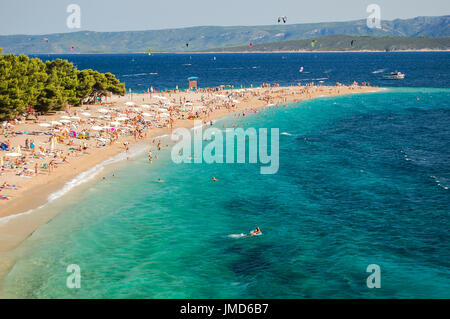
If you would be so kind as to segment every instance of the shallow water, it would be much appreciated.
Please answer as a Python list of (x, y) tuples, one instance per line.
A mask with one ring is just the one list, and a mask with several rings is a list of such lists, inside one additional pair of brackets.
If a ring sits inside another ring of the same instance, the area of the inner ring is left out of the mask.
[[(108, 179), (92, 182), (49, 204), (44, 209), (61, 211), (60, 215), (38, 230), (13, 254), (20, 258), (0, 284), (0, 296), (36, 298), (366, 298), (449, 298), (450, 278), (449, 202), (450, 172), (450, 89), (404, 88), (384, 92), (307, 101), (284, 108), (270, 107), (264, 112), (238, 119), (230, 117), (216, 123), (218, 129), (235, 123), (247, 127), (280, 127), (280, 147), (280, 168), (276, 175), (260, 175), (260, 164), (173, 164), (168, 147), (150, 167), (145, 155), (100, 173)], [(381, 289), (368, 289), (366, 268), (370, 263), (381, 266)], [(66, 267), (77, 263), (81, 268), (81, 289), (68, 289)], [(250, 238), (243, 236), (259, 225), (264, 235)], [(218, 182), (211, 182), (212, 176), (218, 177)], [(165, 183), (155, 182), (160, 177)]]

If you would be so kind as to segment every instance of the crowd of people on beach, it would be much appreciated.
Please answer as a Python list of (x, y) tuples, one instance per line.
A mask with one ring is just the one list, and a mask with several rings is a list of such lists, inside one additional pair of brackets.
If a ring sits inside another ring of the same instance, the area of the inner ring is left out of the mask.
[[(171, 130), (178, 121), (200, 119), (208, 123), (212, 115), (219, 110), (233, 112), (243, 105), (252, 111), (257, 112), (250, 104), (261, 102), (262, 106), (272, 104), (311, 98), (316, 94), (334, 89), (336, 94), (340, 94), (342, 88), (353, 89), (360, 86), (356, 82), (347, 87), (339, 83), (333, 88), (311, 83), (288, 87), (281, 87), (277, 84), (265, 84), (257, 88), (227, 89), (223, 87), (181, 91), (167, 91), (139, 94), (132, 94), (122, 97), (117, 96), (111, 97), (109, 104), (89, 105), (75, 108), (69, 106), (64, 110), (52, 115), (40, 116), (25, 114), (11, 121), (5, 121), (0, 126), (0, 174), (1, 178), (0, 199), (9, 200), (14, 196), (14, 192), (19, 190), (22, 179), (32, 178), (41, 175), (51, 175), (62, 166), (71, 164), (73, 158), (83, 157), (123, 140), (123, 151), (129, 151), (130, 141), (145, 140), (153, 129), (166, 129)], [(157, 151), (161, 150), (161, 142), (154, 140), (152, 145)], [(150, 164), (158, 157), (150, 150), (148, 154)], [(141, 106), (136, 102), (142, 98)]]

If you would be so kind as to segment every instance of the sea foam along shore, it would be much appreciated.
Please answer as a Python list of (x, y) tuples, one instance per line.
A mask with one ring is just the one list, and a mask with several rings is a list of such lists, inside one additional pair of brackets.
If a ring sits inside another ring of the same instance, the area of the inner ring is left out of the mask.
[[(5, 215), (5, 209), (0, 210), (3, 214), (0, 219), (0, 253), (6, 257), (6, 253), (11, 251), (38, 228), (53, 218), (58, 212), (45, 212), (38, 214), (31, 214), (38, 208), (43, 207), (47, 203), (66, 194), (77, 186), (95, 178), (103, 168), (124, 159), (128, 156), (124, 154), (122, 146), (116, 144), (99, 151), (79, 163), (76, 170), (65, 170), (65, 174), (52, 176), (45, 185), (33, 185), (25, 192), (27, 196), (22, 196), (14, 202), (8, 203), (13, 205), (6, 206), (7, 211)], [(208, 117), (208, 120), (217, 120), (233, 112), (264, 107), (270, 104), (276, 104), (300, 101), (325, 96), (329, 97), (348, 94), (378, 92), (379, 88), (359, 86), (348, 86), (330, 87), (314, 86), (309, 88), (292, 86), (293, 87), (267, 88), (256, 88), (233, 109), (218, 109)], [(160, 128), (152, 131), (145, 141), (138, 142), (135, 146), (138, 150), (133, 154), (138, 155), (150, 147), (147, 141), (169, 135), (170, 130), (166, 128)], [(193, 128), (193, 120), (178, 120), (173, 127), (180, 127)], [(11, 267), (11, 259), (5, 258), (0, 258), (0, 273)], [(188, 98), (193, 99), (192, 93), (181, 92), (176, 94), (176, 98), (182, 98), (189, 94)], [(143, 94), (135, 100), (142, 100), (143, 103), (148, 102)], [(124, 103), (127, 98), (117, 99), (117, 103)]]

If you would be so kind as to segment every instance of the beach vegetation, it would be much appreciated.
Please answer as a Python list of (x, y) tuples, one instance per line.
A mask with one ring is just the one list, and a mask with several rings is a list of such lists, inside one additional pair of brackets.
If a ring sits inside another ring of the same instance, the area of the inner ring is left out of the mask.
[(112, 73), (102, 73), (90, 69), (86, 70), (79, 70), (66, 60), (58, 59), (44, 62), (38, 58), (30, 58), (25, 55), (16, 56), (11, 54), (0, 56), (0, 120), (8, 120), (25, 113), (31, 108), (38, 112), (43, 113), (60, 110), (67, 105), (78, 106), (85, 103), (93, 103), (102, 97), (111, 94), (125, 95), (125, 86)]

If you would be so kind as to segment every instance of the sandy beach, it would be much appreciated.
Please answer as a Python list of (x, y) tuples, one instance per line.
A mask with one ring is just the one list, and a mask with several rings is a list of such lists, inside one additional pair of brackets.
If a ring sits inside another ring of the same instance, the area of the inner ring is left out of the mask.
[[(92, 105), (73, 108), (46, 116), (39, 116), (37, 120), (30, 120), (13, 123), (3, 128), (0, 138), (0, 143), (8, 143), (9, 149), (0, 152), (2, 159), (2, 174), (0, 180), (2, 200), (0, 202), (0, 253), (5, 253), (15, 248), (36, 229), (50, 220), (53, 216), (34, 218), (32, 213), (22, 214), (43, 205), (47, 202), (50, 195), (61, 189), (78, 175), (120, 153), (126, 156), (128, 147), (140, 144), (157, 154), (158, 136), (170, 134), (172, 129), (178, 127), (192, 128), (194, 123), (193, 118), (200, 119), (205, 123), (221, 118), (231, 113), (264, 107), (270, 104), (283, 105), (290, 102), (297, 102), (324, 96), (334, 96), (379, 91), (379, 88), (354, 84), (350, 86), (324, 86), (311, 84), (306, 86), (277, 87), (277, 86), (227, 90), (215, 89), (205, 89), (194, 92), (190, 91), (162, 92), (109, 97), (102, 105)], [(10, 265), (0, 263), (0, 271), (7, 269)], [(30, 149), (30, 139), (34, 147)], [(18, 152), (20, 156), (11, 155)]]

